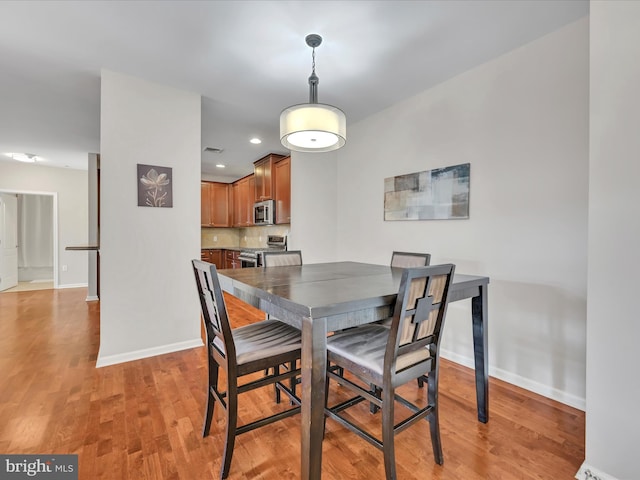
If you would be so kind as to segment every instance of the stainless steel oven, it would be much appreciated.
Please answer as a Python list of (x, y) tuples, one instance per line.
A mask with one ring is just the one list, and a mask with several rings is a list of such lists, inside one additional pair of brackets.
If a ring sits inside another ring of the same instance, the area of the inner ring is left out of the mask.
[(258, 263), (258, 256), (257, 252), (246, 250), (242, 250), (239, 256), (239, 259), (241, 263), (241, 268), (250, 268), (259, 266)]
[(263, 252), (271, 250), (286, 250), (286, 243), (287, 241), (286, 236), (274, 235), (269, 235), (267, 238), (267, 247), (249, 248), (243, 248), (239, 256), (242, 268), (260, 267), (263, 265), (262, 260), (262, 256)]

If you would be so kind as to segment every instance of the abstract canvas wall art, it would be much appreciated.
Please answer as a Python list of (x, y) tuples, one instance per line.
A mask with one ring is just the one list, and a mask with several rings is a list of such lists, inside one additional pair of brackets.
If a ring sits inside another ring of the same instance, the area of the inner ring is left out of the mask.
[(469, 218), (470, 170), (470, 164), (469, 163), (387, 178), (384, 181), (384, 221), (413, 220), (460, 219)]

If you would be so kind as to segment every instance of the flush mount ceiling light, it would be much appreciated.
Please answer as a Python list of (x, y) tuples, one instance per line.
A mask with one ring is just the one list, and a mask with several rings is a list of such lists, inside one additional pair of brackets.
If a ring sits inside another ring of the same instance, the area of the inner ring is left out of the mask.
[(261, 144), (262, 142), (260, 138), (254, 137), (255, 138), (251, 138), (250, 141), (251, 144)]
[(5, 153), (5, 155), (15, 160), (23, 162), (32, 163), (38, 162), (43, 160), (43, 158), (34, 154), (26, 153)]
[(308, 46), (312, 47), (312, 73), (308, 80), (310, 89), (309, 96), (309, 103), (305, 104), (294, 105), (283, 110), (280, 116), (280, 136), (282, 145), (291, 150), (303, 152), (326, 152), (338, 149), (345, 145), (346, 137), (346, 118), (343, 111), (330, 105), (318, 103), (317, 94), (319, 80), (315, 72), (315, 48), (321, 44), (322, 36), (315, 34), (310, 34), (305, 39)]

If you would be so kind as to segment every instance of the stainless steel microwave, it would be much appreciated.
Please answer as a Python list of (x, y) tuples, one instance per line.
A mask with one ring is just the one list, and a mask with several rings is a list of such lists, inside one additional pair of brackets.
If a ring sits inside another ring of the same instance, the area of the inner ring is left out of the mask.
[(275, 202), (272, 200), (270, 200), (259, 202), (254, 204), (253, 213), (253, 220), (255, 225), (274, 225)]

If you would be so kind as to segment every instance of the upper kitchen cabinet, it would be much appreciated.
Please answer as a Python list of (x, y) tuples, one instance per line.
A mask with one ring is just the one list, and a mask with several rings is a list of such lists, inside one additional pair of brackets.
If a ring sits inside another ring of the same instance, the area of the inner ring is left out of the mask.
[(255, 182), (254, 175), (252, 174), (237, 181), (232, 184), (233, 212), (233, 227), (245, 227), (253, 225), (253, 211)]
[(270, 154), (254, 162), (255, 192), (254, 202), (275, 199), (275, 184), (274, 165), (285, 157), (282, 155), (274, 154)]
[(231, 227), (231, 210), (230, 206), (231, 198), (230, 184), (215, 182), (201, 182), (201, 225), (205, 227)]
[(275, 219), (275, 224), (289, 224), (291, 220), (291, 186), (290, 163), (290, 156), (282, 159), (273, 165), (274, 181)]
[(210, 193), (210, 182), (201, 182), (201, 226), (210, 226), (211, 218)]
[(231, 227), (230, 189), (230, 185), (225, 183), (216, 183), (211, 183), (211, 217), (212, 225), (216, 227)]

